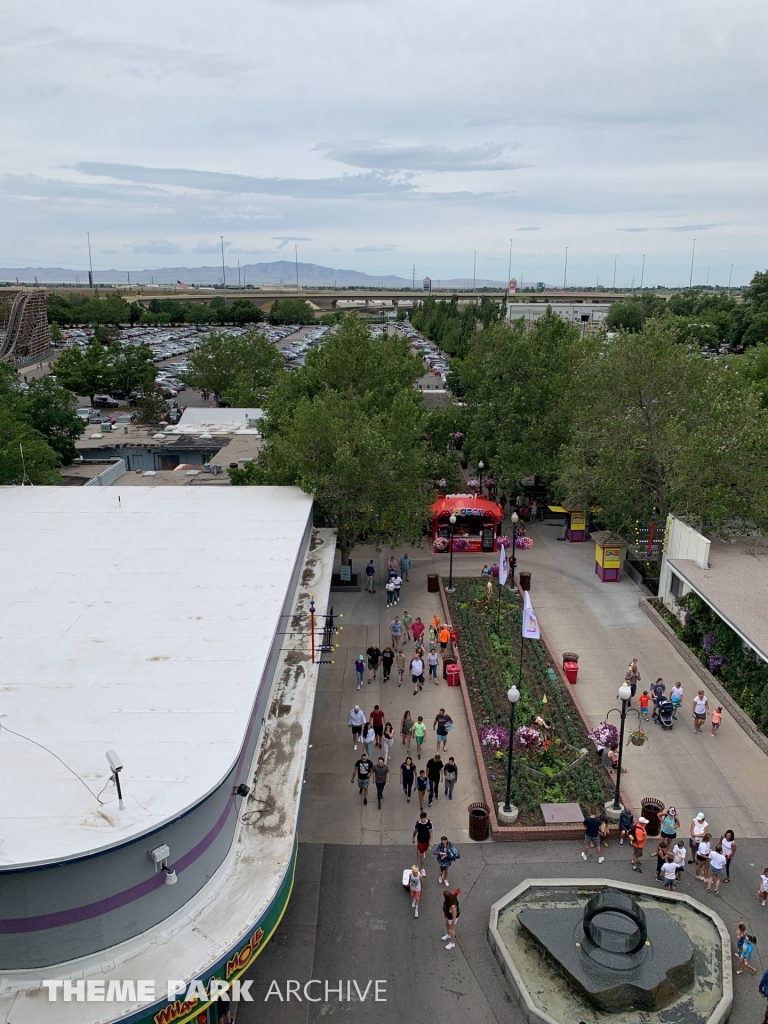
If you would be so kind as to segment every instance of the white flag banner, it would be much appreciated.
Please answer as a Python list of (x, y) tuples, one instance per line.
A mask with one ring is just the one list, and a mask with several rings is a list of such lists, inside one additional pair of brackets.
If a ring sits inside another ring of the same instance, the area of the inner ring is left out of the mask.
[(502, 587), (506, 584), (508, 576), (508, 562), (506, 553), (506, 549), (504, 545), (500, 545), (499, 552), (499, 583)]
[(531, 604), (529, 592), (525, 590), (524, 595), (524, 605), (522, 623), (522, 635), (524, 638), (535, 639), (540, 639), (540, 629), (537, 618)]

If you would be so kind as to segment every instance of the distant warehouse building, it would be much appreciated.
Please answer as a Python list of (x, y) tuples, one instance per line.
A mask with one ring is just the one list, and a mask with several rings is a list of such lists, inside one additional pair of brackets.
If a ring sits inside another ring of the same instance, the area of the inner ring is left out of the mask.
[(534, 323), (550, 309), (567, 322), (579, 325), (602, 324), (610, 308), (610, 303), (579, 302), (513, 302), (507, 305), (507, 320), (514, 321), (524, 319), (530, 324)]
[(310, 655), (310, 596), (323, 623), (335, 550), (334, 532), (312, 528), (312, 499), (295, 488), (121, 488), (119, 481), (110, 487), (0, 488), (0, 657), (4, 669), (0, 711), (0, 1019), (6, 1024), (157, 1024), (216, 1023), (219, 985), (238, 980), (269, 940), (290, 898), (297, 851), (296, 829), (318, 670)]

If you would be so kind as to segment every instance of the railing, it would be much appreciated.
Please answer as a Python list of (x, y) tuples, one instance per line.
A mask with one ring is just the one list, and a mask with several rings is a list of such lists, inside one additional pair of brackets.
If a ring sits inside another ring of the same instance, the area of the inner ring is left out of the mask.
[(88, 480), (84, 486), (109, 486), (126, 473), (126, 467), (125, 460), (120, 459), (96, 476)]

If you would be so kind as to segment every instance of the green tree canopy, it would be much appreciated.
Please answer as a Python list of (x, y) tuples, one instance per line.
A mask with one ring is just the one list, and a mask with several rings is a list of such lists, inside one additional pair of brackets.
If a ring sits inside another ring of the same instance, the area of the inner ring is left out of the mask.
[(273, 324), (309, 324), (315, 322), (314, 310), (306, 300), (299, 298), (286, 298), (276, 299), (271, 308), (269, 318)]
[(282, 358), (272, 343), (257, 329), (253, 328), (238, 336), (231, 335), (214, 330), (202, 341), (199, 348), (191, 354), (185, 379), (188, 386), (213, 393), (218, 401), (237, 406), (262, 406), (275, 377), (283, 367)]
[(24, 414), (31, 426), (41, 434), (56, 453), (63, 464), (70, 464), (78, 455), (75, 442), (87, 426), (75, 411), (76, 401), (75, 395), (62, 386), (60, 382), (47, 375), (31, 380), (24, 398)]
[(55, 364), (55, 374), (61, 385), (76, 395), (88, 395), (92, 402), (97, 393), (108, 392), (112, 385), (113, 374), (109, 351), (97, 339), (91, 339), (84, 352), (77, 346), (69, 346), (58, 357)]
[(110, 374), (111, 372), (110, 388), (127, 395), (134, 391), (143, 392), (154, 386), (156, 372), (152, 349), (145, 341), (137, 345), (114, 342), (109, 350)]

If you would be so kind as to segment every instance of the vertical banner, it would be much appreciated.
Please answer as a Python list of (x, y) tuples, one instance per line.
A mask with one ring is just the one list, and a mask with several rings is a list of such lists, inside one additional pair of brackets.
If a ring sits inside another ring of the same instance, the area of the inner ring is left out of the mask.
[(525, 590), (524, 595), (524, 605), (522, 621), (522, 638), (535, 639), (540, 639), (540, 629), (537, 618), (531, 604), (529, 592)]
[(504, 545), (500, 545), (499, 554), (499, 582), (500, 586), (504, 586), (506, 584), (508, 576), (508, 562), (506, 552), (506, 548)]
[(509, 294), (516, 294), (516, 287), (517, 283), (516, 279), (513, 278), (509, 280)]

